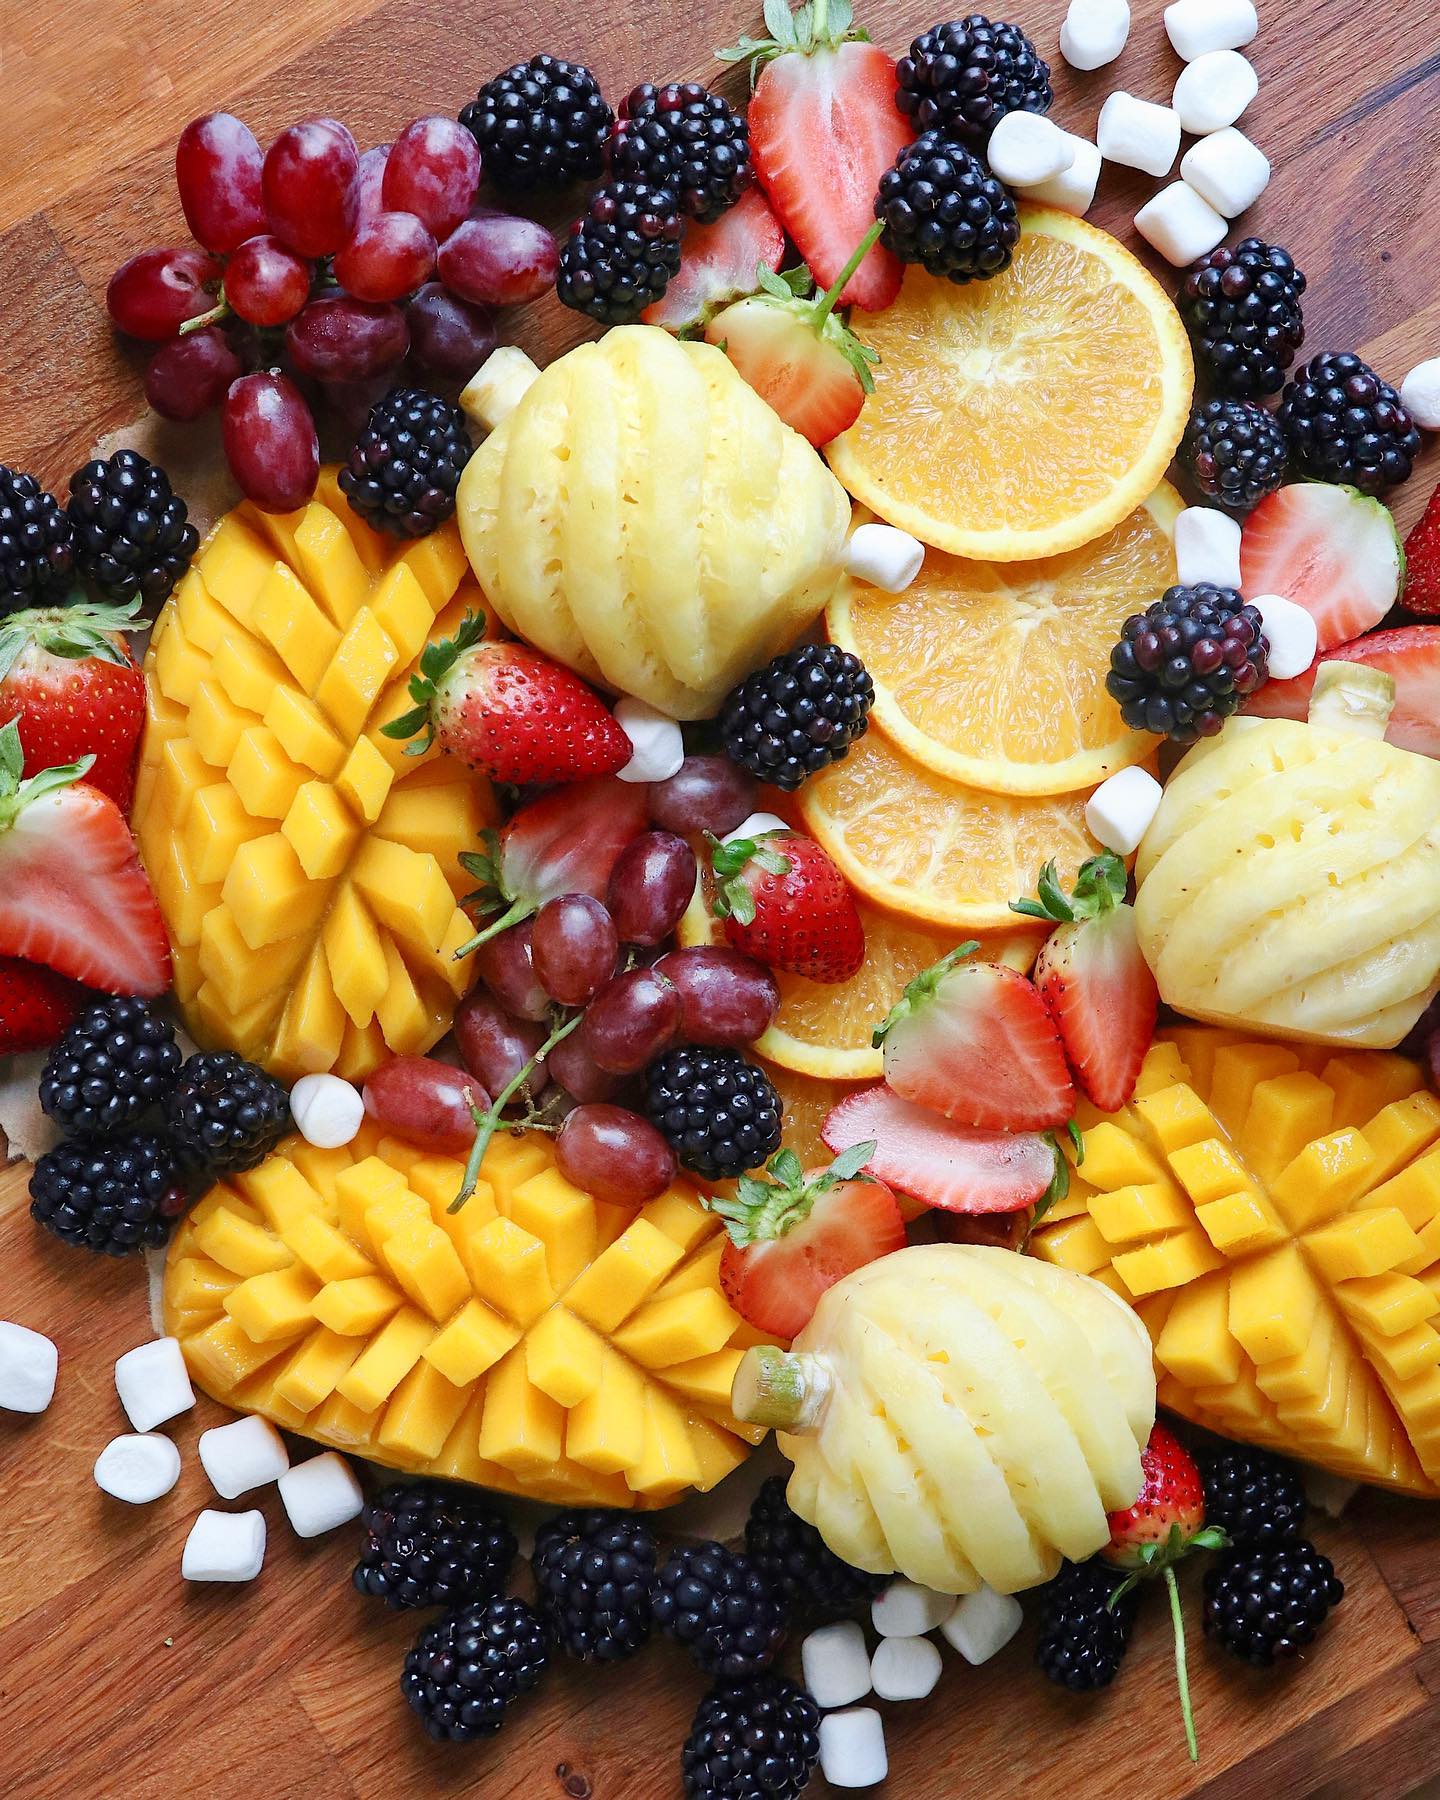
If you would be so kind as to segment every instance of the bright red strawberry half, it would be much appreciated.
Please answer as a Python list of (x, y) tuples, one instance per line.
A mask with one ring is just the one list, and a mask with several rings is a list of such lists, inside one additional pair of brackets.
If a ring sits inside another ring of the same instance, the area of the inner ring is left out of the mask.
[(1324, 653), (1306, 673), (1290, 680), (1266, 682), (1245, 704), (1244, 711), (1253, 716), (1307, 720), (1318, 664), (1331, 661), (1361, 663), (1381, 669), (1395, 680), (1396, 700), (1385, 734), (1389, 743), (1419, 754), (1440, 758), (1440, 623), (1408, 626), (1373, 633)]
[(889, 1186), (859, 1174), (876, 1145), (866, 1142), (847, 1149), (828, 1168), (805, 1171), (793, 1151), (784, 1148), (770, 1160), (767, 1177), (741, 1176), (734, 1198), (713, 1198), (706, 1205), (726, 1221), (729, 1236), (721, 1256), (720, 1281), (727, 1300), (753, 1327), (789, 1340), (805, 1327), (824, 1292), (851, 1272), (906, 1245), (905, 1224)]
[(1424, 616), (1440, 615), (1440, 486), (1430, 498), (1424, 513), (1404, 541), (1405, 575), (1403, 603), (1411, 612)]
[(123, 607), (82, 602), (61, 608), (16, 612), (0, 620), (0, 720), (15, 719), (19, 728), (26, 775), (93, 757), (86, 779), (128, 813), (133, 791), (134, 764), (145, 713), (145, 683), (121, 634), (135, 623), (141, 607), (138, 599)]
[(1054, 861), (1045, 864), (1038, 881), (1039, 899), (1012, 903), (1012, 911), (1057, 923), (1057, 927), (1041, 947), (1031, 978), (1058, 1026), (1064, 1051), (1081, 1089), (1102, 1111), (1114, 1112), (1129, 1101), (1155, 1031), (1158, 1003), (1157, 985), (1140, 949), (1133, 910), (1126, 902), (1127, 875), (1123, 862), (1108, 850), (1080, 867), (1071, 896), (1064, 893)]
[(485, 615), (467, 612), (454, 638), (427, 644), (409, 688), (413, 709), (381, 728), (386, 736), (399, 740), (417, 737), (406, 754), (422, 755), (437, 738), (443, 747), (494, 779), (522, 785), (559, 783), (612, 774), (629, 762), (634, 747), (602, 700), (572, 672), (524, 645), (508, 641), (485, 641)]
[(685, 233), (680, 271), (668, 284), (664, 296), (641, 315), (644, 322), (680, 333), (702, 329), (718, 309), (757, 290), (757, 269), (778, 270), (784, 255), (786, 235), (760, 190), (752, 188), (713, 225), (689, 224)]
[(814, 840), (788, 830), (764, 832), (757, 839), (737, 839), (723, 844), (710, 836), (717, 893), (712, 907), (733, 946), (765, 964), (826, 984), (849, 980), (863, 964), (865, 947), (863, 924), (848, 884), (829, 855)]
[[(830, 288), (873, 221), (879, 180), (914, 134), (896, 103), (895, 61), (854, 26), (851, 0), (814, 0), (792, 15), (787, 0), (765, 0), (764, 17), (770, 36), (761, 40), (742, 39), (733, 49), (720, 52), (721, 60), (746, 63), (758, 72), (748, 116), (753, 160), (761, 186), (820, 286)], [(890, 306), (899, 292), (903, 271), (897, 257), (877, 244), (846, 283), (840, 303), (876, 312)]]
[(85, 988), (46, 967), (11, 957), (0, 957), (0, 1056), (48, 1048), (61, 1036), (90, 996)]
[(1241, 588), (1247, 598), (1278, 594), (1304, 607), (1316, 621), (1319, 651), (1324, 652), (1377, 626), (1399, 597), (1403, 566), (1401, 547), (1392, 515), (1379, 500), (1363, 496), (1356, 489), (1317, 481), (1284, 486), (1260, 502), (1244, 523), (1241, 548)]
[(164, 992), (170, 982), (170, 957), (164, 922), (140, 864), (126, 821), (114, 801), (82, 780), (89, 759), (22, 778), (23, 753), (15, 722), (0, 727), (0, 955), (21, 957), (106, 992), (152, 996)]

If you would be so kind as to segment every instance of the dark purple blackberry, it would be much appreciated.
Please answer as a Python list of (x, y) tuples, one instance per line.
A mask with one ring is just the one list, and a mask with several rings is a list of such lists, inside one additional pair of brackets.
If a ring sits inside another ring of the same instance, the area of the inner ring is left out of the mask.
[(1112, 651), (1106, 685), (1129, 729), (1149, 731), (1184, 745), (1215, 734), (1244, 698), (1268, 679), (1268, 640), (1263, 636), (1261, 614), (1235, 590), (1204, 583), (1189, 587), (1174, 586), (1144, 612), (1126, 620), (1120, 641)]
[(516, 191), (542, 186), (555, 187), (595, 179), (602, 173), (605, 142), (614, 120), (594, 75), (585, 67), (542, 53), (495, 76), (458, 115), (480, 146), (485, 174), (498, 187)]
[(788, 1612), (781, 1591), (748, 1558), (713, 1541), (677, 1548), (660, 1569), (653, 1584), (653, 1619), (667, 1635), (687, 1648), (702, 1672), (734, 1681), (759, 1673), (771, 1663), (784, 1640)]
[(1279, 392), (1305, 334), (1300, 297), (1306, 290), (1306, 279), (1286, 250), (1250, 236), (1233, 247), (1220, 247), (1190, 265), (1181, 281), (1176, 303), (1193, 341), (1198, 359), (1216, 395), (1252, 400)]
[(291, 1127), (287, 1089), (262, 1069), (231, 1051), (196, 1053), (185, 1063), (165, 1106), (166, 1123), (178, 1154), (192, 1167), (214, 1175), (242, 1172), (260, 1164)]
[(74, 536), (71, 521), (54, 496), (41, 488), (35, 477), (0, 464), (0, 614), (63, 604), (71, 588), (74, 568)]
[(173, 492), (167, 473), (134, 450), (121, 449), (107, 460), (92, 460), (72, 476), (67, 510), (74, 530), (76, 568), (111, 602), (124, 603), (136, 595), (157, 604), (166, 600), (189, 567), (200, 538), (183, 500)]
[(610, 168), (615, 178), (669, 189), (677, 195), (681, 211), (700, 222), (713, 222), (738, 200), (754, 180), (747, 121), (722, 96), (697, 83), (657, 85), (648, 83), (637, 85), (623, 101), (609, 143)]
[(913, 120), (918, 133), (937, 127), (977, 149), (983, 149), (1000, 118), (1011, 111), (1048, 112), (1053, 97), (1048, 66), (1019, 27), (973, 14), (961, 20), (939, 24), (915, 39), (896, 69), (898, 108)]
[(830, 643), (809, 645), (779, 656), (743, 680), (727, 696), (720, 715), (720, 730), (726, 755), (760, 779), (790, 792), (798, 788), (806, 777), (845, 757), (853, 743), (865, 734), (875, 693), (872, 679), (858, 657)]
[(733, 1049), (683, 1046), (662, 1054), (649, 1065), (644, 1075), (644, 1105), (648, 1117), (669, 1141), (682, 1165), (708, 1181), (737, 1176), (760, 1165), (780, 1147), (782, 1106), (775, 1089), (764, 1073)]
[(541, 1609), (565, 1652), (581, 1661), (612, 1662), (630, 1657), (649, 1640), (653, 1623), (651, 1593), (658, 1558), (655, 1534), (647, 1524), (629, 1514), (599, 1509), (562, 1512), (546, 1522), (537, 1532), (532, 1562)]
[(154, 1133), (131, 1132), (100, 1140), (68, 1140), (40, 1158), (31, 1174), (31, 1217), (65, 1242), (101, 1254), (116, 1256), (165, 1245), (189, 1197), (183, 1171), (171, 1143)]
[(1311, 359), (1285, 387), (1278, 413), (1297, 469), (1312, 479), (1350, 485), (1373, 497), (1409, 479), (1420, 445), (1420, 435), (1396, 392), (1355, 354), (1322, 354)]
[(371, 526), (403, 539), (425, 536), (454, 514), (457, 483), (473, 450), (462, 411), (443, 398), (421, 389), (406, 388), (393, 390), (371, 409), (365, 426), (340, 470), (338, 482), (352, 510)]
[(365, 1506), (362, 1516), (366, 1536), (351, 1578), (358, 1592), (383, 1599), (393, 1609), (451, 1606), (495, 1597), (501, 1590), (519, 1546), (503, 1513), (485, 1495), (434, 1481), (389, 1484)]
[(549, 1659), (549, 1635), (541, 1618), (520, 1599), (501, 1597), (469, 1604), (447, 1612), (423, 1629), (405, 1658), (400, 1690), (432, 1739), (462, 1743), (498, 1733), (511, 1706), (538, 1684)]
[(701, 1702), (681, 1754), (683, 1788), (688, 1800), (796, 1800), (807, 1784), (819, 1757), (819, 1707), (793, 1680), (767, 1672), (744, 1682), (720, 1682)]
[(682, 220), (673, 190), (623, 180), (597, 190), (560, 250), (556, 292), (562, 303), (608, 326), (632, 322), (649, 306), (659, 300), (680, 268)]
[(1298, 1539), (1269, 1548), (1236, 1549), (1221, 1556), (1205, 1574), (1204, 1632), (1232, 1654), (1255, 1667), (1265, 1667), (1294, 1655), (1312, 1641), (1329, 1613), (1343, 1599), (1344, 1590), (1329, 1559), (1308, 1542)]
[(1199, 1458), (1205, 1498), (1205, 1523), (1222, 1529), (1236, 1548), (1270, 1548), (1300, 1537), (1308, 1508), (1302, 1481), (1294, 1467), (1268, 1452), (1245, 1446)]
[(891, 1578), (873, 1575), (848, 1565), (827, 1546), (817, 1529), (791, 1511), (785, 1496), (785, 1477), (773, 1476), (764, 1481), (750, 1510), (745, 1530), (746, 1550), (753, 1564), (783, 1592), (797, 1617), (842, 1618), (858, 1614), (881, 1592)]
[(142, 998), (122, 996), (100, 999), (80, 1012), (51, 1052), (40, 1079), (39, 1098), (43, 1110), (67, 1135), (85, 1137), (134, 1127), (151, 1107), (163, 1104), (171, 1093), (183, 1062), (172, 1024)]
[(874, 215), (885, 224), (881, 242), (904, 262), (921, 264), (930, 274), (961, 284), (990, 278), (1008, 267), (1021, 232), (1014, 200), (977, 155), (943, 130), (925, 132), (901, 151), (893, 167), (880, 178)]
[(1112, 1609), (1108, 1603), (1125, 1574), (1097, 1559), (1083, 1564), (1067, 1564), (1041, 1591), (1040, 1633), (1035, 1652), (1036, 1663), (1049, 1680), (1074, 1692), (1091, 1691), (1108, 1686), (1118, 1673), (1129, 1644), (1138, 1608), (1139, 1590), (1133, 1587)]
[(1288, 454), (1286, 437), (1274, 415), (1256, 402), (1213, 398), (1193, 411), (1179, 453), (1179, 460), (1202, 495), (1231, 510), (1247, 512), (1284, 483)]

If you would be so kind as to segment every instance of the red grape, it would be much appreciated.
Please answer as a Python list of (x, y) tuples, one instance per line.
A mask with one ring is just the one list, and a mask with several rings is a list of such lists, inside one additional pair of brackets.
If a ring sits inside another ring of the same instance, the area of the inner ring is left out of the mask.
[(353, 238), (335, 257), (333, 267), (336, 278), (348, 292), (366, 301), (392, 301), (415, 290), (434, 273), (436, 258), (435, 238), (414, 214), (382, 211), (369, 219), (358, 223)]
[(772, 971), (734, 948), (698, 946), (671, 951), (655, 965), (656, 972), (669, 979), (679, 992), (681, 1004), (680, 1035), (686, 1043), (743, 1047), (758, 1039), (772, 1023), (780, 1004), (779, 987)]
[(507, 1011), (521, 1019), (543, 1022), (549, 1015), (550, 998), (536, 976), (532, 964), (532, 941), (533, 921), (526, 920), (488, 940), (475, 953), (476, 967), (481, 979)]
[[(487, 991), (476, 989), (459, 1005), (454, 1022), (456, 1042), (465, 1065), (497, 1096), (533, 1056), (549, 1035), (541, 1024), (511, 1017)], [(548, 1083), (548, 1075), (542, 1063), (527, 1078), (516, 1097), (536, 1100)]]
[(724, 755), (687, 755), (679, 770), (665, 781), (652, 784), (649, 791), (649, 812), (654, 824), (685, 835), (699, 835), (707, 831), (719, 837), (732, 830), (755, 810), (756, 784), (751, 775)]
[(266, 229), (261, 179), (263, 160), (258, 141), (243, 122), (229, 113), (217, 112), (191, 121), (181, 134), (176, 146), (176, 179), (185, 220), (197, 241), (212, 252), (229, 253), (245, 240)]
[(359, 160), (353, 137), (334, 120), (308, 119), (286, 128), (271, 144), (263, 161), (262, 184), (265, 209), (271, 230), (297, 253), (310, 258), (333, 254), (349, 239), (356, 215), (353, 185)]
[(616, 978), (603, 988), (588, 1007), (579, 1033), (592, 1059), (602, 1068), (616, 1074), (635, 1073), (674, 1041), (680, 1026), (682, 1008), (678, 988), (657, 969), (641, 967)]
[(262, 511), (289, 512), (306, 503), (315, 490), (319, 466), (318, 440), (311, 411), (293, 380), (272, 369), (243, 376), (230, 386), (222, 411), (223, 444), (228, 463), (240, 488)]
[(677, 1158), (668, 1141), (652, 1123), (629, 1109), (608, 1104), (580, 1105), (567, 1116), (554, 1143), (558, 1171), (575, 1186), (608, 1203), (640, 1206), (664, 1192), (676, 1180)]
[(107, 288), (106, 303), (111, 320), (120, 331), (142, 340), (159, 342), (174, 337), (185, 322), (213, 309), (213, 290), (222, 275), (221, 263), (202, 250), (184, 246), (147, 250), (127, 260), (113, 275)]
[(343, 294), (328, 294), (310, 301), (286, 328), (286, 350), (290, 363), (298, 372), (323, 381), (358, 381), (394, 366), (405, 357), (409, 340), (404, 314), (394, 305), (365, 302)]
[(318, 384), (330, 419), (347, 440), (353, 440), (365, 427), (371, 410), (393, 387), (393, 371), (384, 371), (377, 375), (350, 382), (327, 382)]
[(446, 239), (467, 216), (480, 179), (481, 163), (478, 145), (469, 130), (450, 117), (435, 115), (415, 120), (403, 130), (391, 146), (381, 187), (385, 208), (416, 214), (440, 242)]
[(614, 975), (618, 945), (616, 928), (604, 906), (588, 895), (576, 893), (554, 898), (543, 905), (533, 920), (532, 959), (535, 975), (552, 998), (565, 1005), (584, 1005)]
[(685, 839), (669, 831), (654, 830), (643, 833), (624, 848), (612, 869), (606, 899), (621, 940), (644, 946), (658, 945), (672, 933), (693, 897), (697, 875), (696, 855)]
[(577, 1030), (559, 1041), (547, 1055), (546, 1067), (552, 1081), (578, 1102), (590, 1103), (608, 1100), (620, 1085), (620, 1078), (596, 1064), (583, 1041), (583, 1030)]
[(356, 209), (355, 224), (357, 228), (383, 211), (382, 186), (385, 167), (391, 145), (387, 144), (369, 148), (360, 156), (353, 188)]
[(457, 380), (468, 380), (496, 347), (497, 339), (493, 318), (487, 309), (455, 297), (439, 282), (423, 285), (405, 307), (415, 360), (433, 374)]
[(471, 301), (498, 306), (520, 305), (537, 298), (554, 286), (558, 267), (558, 246), (552, 234), (541, 225), (527, 219), (495, 213), (466, 220), (443, 242), (439, 254), (439, 274), (449, 289)]
[(465, 1154), (475, 1140), (476, 1126), (470, 1109), (472, 1105), (483, 1112), (490, 1107), (490, 1098), (473, 1074), (427, 1057), (399, 1056), (380, 1066), (364, 1084), (363, 1095), (366, 1113), (382, 1129), (416, 1145), (442, 1153)]
[(162, 345), (152, 358), (144, 380), (147, 403), (163, 418), (189, 422), (220, 406), (231, 383), (243, 373), (243, 364), (220, 326), (208, 326)]
[(225, 295), (235, 313), (248, 322), (261, 327), (279, 326), (292, 320), (309, 299), (313, 271), (310, 263), (295, 254), (277, 236), (266, 234), (250, 238), (234, 250), (225, 269)]

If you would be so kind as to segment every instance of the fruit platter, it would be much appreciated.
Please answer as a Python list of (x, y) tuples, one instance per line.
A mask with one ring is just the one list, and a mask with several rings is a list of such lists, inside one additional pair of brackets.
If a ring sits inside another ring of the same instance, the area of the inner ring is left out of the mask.
[[(0, 1791), (16, 1800), (486, 1795), (591, 1800), (796, 1800), (803, 1794), (1416, 1796), (1440, 1776), (1440, 322), (1431, 297), (1434, 74), (1424, 9), (1034, 0), (949, 19), (895, 0), (491, 10), (461, 22), (418, 0), (295, 10), (262, 41), (220, 12), (183, 72), (167, 52), (81, 143), (95, 51), (59, 78), (58, 159), (0, 158), (0, 265), (8, 284), (0, 486)], [(39, 116), (0, 69), (0, 146)]]

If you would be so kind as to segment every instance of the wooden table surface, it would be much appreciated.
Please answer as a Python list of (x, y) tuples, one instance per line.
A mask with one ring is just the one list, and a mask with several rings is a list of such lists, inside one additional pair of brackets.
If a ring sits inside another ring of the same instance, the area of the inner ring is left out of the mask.
[[(397, 1692), (398, 1667), (415, 1622), (362, 1603), (347, 1584), (353, 1533), (301, 1545), (266, 1494), (272, 1545), (262, 1578), (245, 1588), (189, 1587), (178, 1578), (179, 1552), (190, 1518), (212, 1497), (193, 1453), (197, 1433), (223, 1416), (206, 1400), (174, 1430), (186, 1457), (180, 1487), (154, 1507), (129, 1509), (94, 1488), (89, 1465), (124, 1422), (112, 1386), (113, 1358), (150, 1334), (141, 1272), (71, 1252), (30, 1225), (23, 1167), (0, 1175), (0, 1314), (49, 1332), (62, 1354), (58, 1399), (40, 1420), (0, 1413), (0, 1792), (10, 1800), (290, 1800), (478, 1795), (488, 1800), (654, 1800), (679, 1794), (678, 1748), (704, 1684), (668, 1645), (605, 1678), (564, 1667), (491, 1745), (434, 1747), (415, 1729)], [(613, 101), (639, 78), (716, 77), (709, 51), (757, 25), (741, 0), (292, 0), (264, 8), (215, 0), (11, 0), (0, 23), (0, 459), (61, 484), (99, 435), (139, 411), (139, 363), (115, 347), (102, 308), (112, 268), (146, 244), (184, 238), (170, 170), (175, 134), (192, 115), (223, 106), (242, 113), (262, 138), (309, 111), (341, 115), (364, 142), (382, 141), (420, 112), (455, 110), (495, 70), (543, 48), (593, 64)], [(1345, 1606), (1304, 1665), (1273, 1678), (1254, 1675), (1200, 1643), (1195, 1579), (1188, 1580), (1201, 1766), (1186, 1765), (1174, 1704), (1164, 1610), (1154, 1601), (1121, 1681), (1097, 1701), (1059, 1695), (1029, 1667), (1029, 1635), (979, 1672), (953, 1659), (931, 1703), (887, 1709), (892, 1794), (911, 1800), (1078, 1795), (1084, 1800), (1405, 1795), (1440, 1769), (1440, 1511), (1372, 1494), (1316, 1533), (1348, 1584)], [(1392, 379), (1440, 347), (1440, 61), (1433, 0), (1262, 3), (1262, 35), (1251, 51), (1263, 85), (1245, 124), (1275, 163), (1275, 180), (1243, 227), (1287, 245), (1308, 274), (1309, 349), (1358, 349)], [(1058, 66), (1056, 117), (1086, 134), (1112, 86), (1164, 100), (1178, 70), (1151, 0), (1119, 65), (1084, 77)], [(511, 333), (539, 358), (580, 336), (579, 323), (550, 301), (515, 321)], [(1093, 219), (1129, 238), (1129, 217), (1156, 184), (1107, 168)], [(897, 52), (933, 19), (910, 0), (877, 0), (860, 10), (875, 37)], [(1065, 0), (1007, 5), (1053, 63)], [(1408, 526), (1439, 473), (1433, 454), (1396, 506)]]

